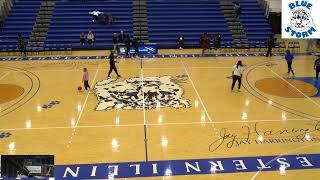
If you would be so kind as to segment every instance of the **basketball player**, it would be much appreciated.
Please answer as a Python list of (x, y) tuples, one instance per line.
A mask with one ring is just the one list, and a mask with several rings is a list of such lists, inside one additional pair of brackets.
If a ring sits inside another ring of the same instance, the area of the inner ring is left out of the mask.
[(319, 55), (317, 60), (316, 58), (316, 61), (314, 63), (314, 69), (316, 72), (316, 79), (317, 81), (319, 76), (320, 70), (320, 57)]
[(109, 54), (109, 58), (110, 68), (109, 69), (108, 78), (110, 78), (110, 75), (113, 70), (114, 70), (117, 75), (118, 78), (122, 77), (118, 74), (118, 73), (115, 63), (119, 63), (115, 61), (114, 52), (115, 51), (111, 51), (110, 56)]
[(292, 74), (294, 78), (295, 76), (294, 72), (292, 68), (292, 64), (294, 57), (290, 52), (288, 49), (286, 52), (285, 59), (287, 63), (288, 67), (288, 72), (287, 72), (289, 76), (291, 71)]
[(231, 88), (231, 93), (233, 90), (236, 82), (238, 81), (238, 90), (240, 93), (241, 84), (242, 74), (243, 68), (242, 61), (238, 61), (236, 65), (233, 67), (232, 76), (233, 80)]
[(85, 69), (84, 67), (83, 71), (83, 75), (82, 82), (83, 80), (85, 90), (90, 90), (90, 86), (88, 82), (89, 82), (89, 74), (86, 67)]
[(274, 38), (271, 36), (273, 35), (271, 35), (266, 42), (267, 50), (266, 57), (272, 56), (272, 49), (274, 45)]

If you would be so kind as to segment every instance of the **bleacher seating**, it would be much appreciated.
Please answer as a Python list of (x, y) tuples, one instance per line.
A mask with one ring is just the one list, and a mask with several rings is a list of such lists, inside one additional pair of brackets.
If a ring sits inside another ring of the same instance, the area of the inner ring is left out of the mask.
[[(78, 49), (103, 48), (111, 48), (113, 43), (112, 42), (113, 33), (119, 33), (122, 29), (125, 33), (129, 33), (132, 37), (133, 32), (132, 13), (132, 1), (127, 0), (115, 1), (96, 1), (62, 1), (56, 2), (55, 9), (54, 13), (51, 20), (46, 41), (46, 48), (54, 47), (61, 45), (70, 45), (74, 48)], [(101, 24), (97, 22), (92, 22), (92, 17), (89, 12), (96, 10), (103, 12), (107, 12), (111, 11), (116, 20), (114, 24), (110, 26), (105, 24)], [(86, 36), (90, 30), (94, 33), (95, 37), (95, 41), (94, 45), (80, 45), (80, 33), (84, 32)]]
[(264, 42), (271, 36), (269, 35), (273, 35), (272, 30), (265, 16), (263, 11), (260, 6), (257, 0), (237, 0), (240, 4), (242, 11), (240, 17), (240, 21), (244, 28), (249, 42)]
[(233, 41), (232, 35), (229, 29), (222, 10), (219, 3), (219, 0), (170, 0), (161, 1), (147, 0), (149, 41), (159, 43), (160, 47), (176, 47), (176, 40), (179, 34), (185, 35), (185, 46), (192, 47), (199, 47), (199, 38), (203, 32), (207, 32), (210, 34), (215, 34), (220, 33), (224, 42), (229, 41), (227, 42)]
[(2, 29), (0, 33), (0, 47), (1, 51), (15, 51), (17, 48), (17, 41), (18, 35), (20, 32), (23, 36), (26, 42), (27, 42), (29, 38), (33, 28), (33, 26), (37, 17), (39, 9), (41, 4), (41, 0), (19, 0), (21, 1), (16, 1), (13, 7), (10, 12), (9, 16), (7, 17)]
[[(59, 50), (61, 46), (70, 47), (74, 49), (107, 48), (111, 48), (113, 43), (112, 40), (113, 33), (118, 33), (122, 30), (126, 33), (133, 35), (133, 2), (129, 0), (119, 0), (115, 1), (95, 0), (90, 1), (74, 0), (70, 1), (57, 0), (45, 42), (45, 50)], [(148, 28), (149, 42), (157, 43), (162, 47), (176, 47), (176, 40), (179, 34), (183, 34), (185, 38), (185, 46), (190, 47), (199, 47), (199, 37), (204, 32), (211, 34), (221, 34), (223, 41), (223, 47), (232, 47), (233, 38), (222, 9), (218, 0), (146, 0), (148, 24)], [(38, 14), (39, 9), (41, 4), (41, 0), (20, 0), (15, 3), (8, 16), (0, 33), (0, 43), (1, 51), (9, 51), (17, 49), (17, 36), (20, 32), (24, 37), (27, 42), (28, 41)], [(243, 26), (249, 42), (254, 44), (254, 48), (257, 42), (262, 43), (272, 34), (271, 28), (257, 0), (236, 0), (240, 3), (242, 10), (240, 21)], [(112, 26), (99, 24), (98, 22), (92, 22), (90, 12), (96, 10), (107, 12), (111, 10), (116, 19), (115, 23)], [(91, 30), (95, 35), (95, 41), (94, 45), (80, 45), (79, 38), (81, 32), (87, 33)]]

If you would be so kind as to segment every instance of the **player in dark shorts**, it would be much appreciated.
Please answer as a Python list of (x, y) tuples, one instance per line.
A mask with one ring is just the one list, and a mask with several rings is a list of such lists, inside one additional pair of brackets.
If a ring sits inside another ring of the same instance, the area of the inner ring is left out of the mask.
[(133, 43), (132, 43), (134, 47), (135, 52), (134, 50), (134, 56), (138, 55), (139, 56), (140, 56), (139, 49), (139, 42), (137, 38), (134, 38)]
[(119, 63), (115, 61), (114, 53), (112, 50), (109, 56), (110, 69), (109, 67), (108, 79), (109, 77), (110, 79), (110, 75), (113, 70), (114, 70), (117, 75), (118, 79), (119, 78), (121, 77), (118, 72), (116, 67), (115, 63)]
[(292, 64), (294, 57), (290, 52), (288, 49), (286, 52), (285, 59), (287, 63), (288, 67), (288, 72), (287, 72), (289, 76), (291, 71), (292, 74), (294, 78), (295, 76), (294, 72), (292, 68)]
[(266, 42), (267, 50), (266, 57), (272, 56), (272, 49), (274, 45), (274, 39), (271, 35), (267, 40)]
[(19, 34), (18, 37), (18, 48), (20, 52), (20, 54), (26, 56), (26, 49), (25, 42), (21, 34)]
[(314, 65), (314, 69), (316, 72), (316, 79), (317, 81), (319, 76), (320, 70), (320, 56), (317, 56), (319, 57), (315, 60)]
[(126, 48), (126, 55), (127, 57), (130, 53), (130, 48), (131, 46), (130, 37), (128, 33), (127, 35), (125, 35), (124, 41)]

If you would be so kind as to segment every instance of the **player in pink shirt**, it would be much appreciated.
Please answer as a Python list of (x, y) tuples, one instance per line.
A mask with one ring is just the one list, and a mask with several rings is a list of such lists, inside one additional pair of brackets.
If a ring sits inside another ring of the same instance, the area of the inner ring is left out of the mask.
[(83, 71), (83, 75), (82, 82), (83, 80), (85, 90), (89, 90), (88, 89), (90, 90), (90, 86), (88, 82), (89, 80), (89, 74), (86, 67), (85, 69), (84, 67)]

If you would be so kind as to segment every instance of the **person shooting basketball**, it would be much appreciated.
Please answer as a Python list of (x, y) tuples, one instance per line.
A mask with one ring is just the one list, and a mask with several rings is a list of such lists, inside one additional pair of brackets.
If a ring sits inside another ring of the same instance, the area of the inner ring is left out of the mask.
[(115, 63), (119, 63), (116, 61), (115, 62), (114, 51), (111, 50), (109, 57), (109, 61), (110, 67), (109, 69), (108, 78), (110, 78), (110, 75), (113, 70), (114, 70), (117, 75), (118, 79), (119, 78), (121, 77), (118, 72), (116, 67)]

